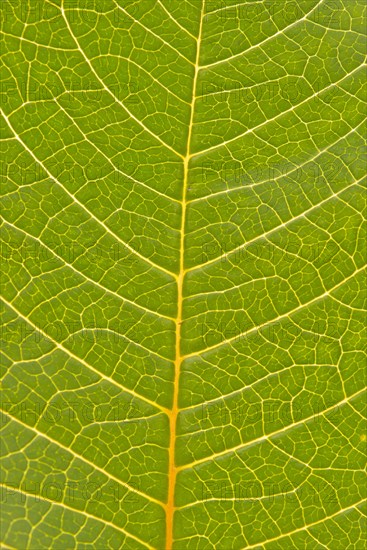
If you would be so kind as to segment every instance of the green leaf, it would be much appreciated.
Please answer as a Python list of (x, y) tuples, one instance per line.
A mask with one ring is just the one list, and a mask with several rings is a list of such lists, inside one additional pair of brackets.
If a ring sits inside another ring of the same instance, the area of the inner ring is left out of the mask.
[(366, 547), (365, 410), (366, 211), (365, 104), (366, 6), (362, 0), (227, 0), (9, 0), (1, 2), (2, 14), (2, 269), (2, 513), (1, 550), (104, 549), (208, 550), (361, 549)]

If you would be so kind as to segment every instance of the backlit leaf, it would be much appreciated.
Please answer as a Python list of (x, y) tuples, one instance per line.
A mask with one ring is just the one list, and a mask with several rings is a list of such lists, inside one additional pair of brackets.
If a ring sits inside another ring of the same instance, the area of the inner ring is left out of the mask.
[(366, 6), (360, 0), (2, 0), (2, 14), (2, 296), (2, 511), (1, 550), (141, 549), (172, 550), (319, 550), (365, 549), (366, 354), (365, 327), (366, 204), (365, 107)]

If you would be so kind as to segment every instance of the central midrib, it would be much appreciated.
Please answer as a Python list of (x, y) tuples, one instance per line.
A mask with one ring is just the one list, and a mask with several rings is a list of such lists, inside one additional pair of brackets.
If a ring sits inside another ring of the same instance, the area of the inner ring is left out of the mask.
[(166, 508), (166, 550), (172, 550), (173, 540), (173, 518), (175, 509), (174, 502), (177, 471), (175, 461), (176, 430), (178, 411), (178, 400), (179, 380), (182, 360), (181, 353), (181, 330), (183, 318), (182, 314), (183, 304), (183, 285), (185, 273), (184, 262), (184, 243), (186, 220), (187, 190), (192, 132), (196, 98), (197, 94), (197, 78), (199, 70), (200, 45), (201, 40), (205, 0), (202, 0), (199, 29), (197, 41), (191, 105), (190, 110), (190, 118), (187, 141), (186, 154), (183, 160), (184, 166), (180, 238), (180, 268), (177, 280), (177, 298), (178, 302), (176, 324), (176, 338), (175, 343), (176, 351), (174, 381), (174, 392), (172, 409), (169, 414), (170, 426), (169, 465), (168, 474), (169, 478), (168, 489), (168, 498)]

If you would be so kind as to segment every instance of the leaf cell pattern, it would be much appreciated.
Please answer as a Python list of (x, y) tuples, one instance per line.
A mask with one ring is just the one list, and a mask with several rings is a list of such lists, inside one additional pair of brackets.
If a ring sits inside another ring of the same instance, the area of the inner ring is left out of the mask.
[(366, 396), (366, 284), (365, 104), (366, 6), (362, 0), (227, 0), (9, 0), (1, 2), (2, 16), (2, 189), (2, 480), (2, 550), (79, 549), (256, 550), (362, 550), (366, 543)]

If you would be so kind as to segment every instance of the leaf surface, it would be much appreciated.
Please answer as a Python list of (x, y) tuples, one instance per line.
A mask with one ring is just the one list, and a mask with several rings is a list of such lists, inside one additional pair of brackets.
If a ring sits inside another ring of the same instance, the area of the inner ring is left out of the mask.
[(236, 1), (188, 0), (45, 0), (28, 2), (2, 1), (2, 173), (2, 442), (2, 549), (113, 549), (200, 550), (355, 549), (365, 548), (366, 346), (366, 254), (365, 101), (366, 9), (363, 0)]

